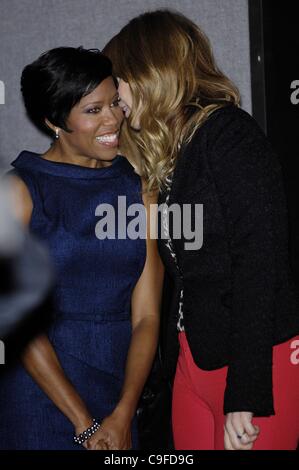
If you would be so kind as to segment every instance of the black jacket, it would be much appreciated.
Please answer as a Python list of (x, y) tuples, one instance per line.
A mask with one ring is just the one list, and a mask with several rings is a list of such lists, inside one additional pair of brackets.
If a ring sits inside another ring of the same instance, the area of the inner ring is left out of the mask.
[[(182, 147), (175, 170), (169, 204), (203, 204), (203, 247), (196, 251), (188, 251), (184, 249), (185, 238), (174, 239), (173, 244), (182, 273), (182, 281), (177, 274), (164, 241), (159, 240), (159, 250), (167, 269), (165, 290), (171, 293), (168, 303), (165, 297), (162, 319), (162, 357), (167, 374), (173, 378), (179, 348), (176, 329), (179, 290), (182, 282), (184, 290), (184, 323), (188, 342), (195, 362), (201, 369), (212, 370), (228, 365), (227, 385), (224, 400), (224, 413), (236, 411), (251, 411), (257, 416), (274, 415), (272, 389), (272, 346), (299, 334), (299, 311), (294, 287), (291, 279), (288, 258), (287, 212), (280, 165), (263, 133), (251, 116), (237, 107), (230, 105), (213, 113), (196, 133), (190, 143)], [(161, 193), (159, 204), (165, 201), (165, 193)]]

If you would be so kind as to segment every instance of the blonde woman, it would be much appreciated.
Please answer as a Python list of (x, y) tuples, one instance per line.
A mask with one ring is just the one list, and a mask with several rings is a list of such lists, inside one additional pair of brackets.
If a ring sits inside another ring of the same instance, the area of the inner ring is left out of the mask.
[(125, 143), (135, 155), (141, 172), (146, 178), (149, 190), (160, 189), (160, 203), (177, 204), (183, 209), (183, 204), (203, 204), (203, 246), (196, 250), (185, 250), (185, 237), (174, 239), (167, 215), (162, 222), (169, 232), (169, 239), (160, 239), (160, 252), (167, 270), (173, 280), (173, 296), (164, 333), (164, 366), (170, 377), (175, 375), (173, 390), (173, 435), (176, 449), (295, 449), (299, 438), (299, 367), (293, 356), (299, 337), (299, 317), (289, 270), (287, 243), (287, 214), (280, 166), (263, 133), (251, 116), (239, 108), (239, 94), (237, 88), (217, 67), (207, 37), (194, 23), (180, 14), (166, 10), (159, 10), (133, 18), (109, 43), (103, 52), (113, 61), (115, 74), (119, 79), (119, 92), (127, 122)]

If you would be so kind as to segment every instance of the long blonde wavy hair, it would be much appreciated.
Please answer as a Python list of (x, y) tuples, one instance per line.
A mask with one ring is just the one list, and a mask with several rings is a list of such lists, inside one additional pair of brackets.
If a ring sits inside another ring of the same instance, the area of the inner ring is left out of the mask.
[[(123, 129), (121, 143), (123, 152), (131, 159), (147, 182), (148, 190), (161, 190), (165, 186), (167, 178), (174, 169), (181, 145), (190, 141), (197, 130), (213, 111), (228, 104), (239, 105), (240, 96), (237, 88), (217, 67), (209, 41), (200, 28), (182, 14), (168, 10), (159, 10), (145, 13), (131, 20), (106, 46), (103, 51), (113, 62), (113, 74), (129, 84), (133, 99), (132, 111)], [(140, 122), (140, 130), (134, 129), (133, 123), (137, 115)]]

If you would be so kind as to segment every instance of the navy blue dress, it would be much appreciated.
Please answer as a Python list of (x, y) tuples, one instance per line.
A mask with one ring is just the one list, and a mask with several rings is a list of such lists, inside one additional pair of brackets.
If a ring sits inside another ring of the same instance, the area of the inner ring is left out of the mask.
[[(123, 383), (126, 359), (131, 337), (130, 305), (132, 292), (142, 272), (146, 255), (145, 239), (117, 238), (117, 223), (116, 228), (116, 238), (100, 240), (95, 233), (96, 224), (101, 219), (95, 215), (97, 206), (102, 203), (112, 205), (118, 216), (118, 196), (126, 196), (126, 205), (142, 203), (141, 180), (125, 157), (118, 155), (110, 167), (94, 169), (48, 161), (36, 154), (25, 151), (13, 162), (14, 170), (29, 188), (34, 204), (30, 226), (30, 231), (44, 241), (49, 248), (54, 265), (57, 281), (54, 293), (54, 310), (48, 335), (66, 374), (86, 404), (92, 416), (100, 420), (111, 413), (117, 403)], [(6, 369), (0, 380), (0, 449), (53, 449), (78, 450), (84, 448), (73, 443), (73, 426), (26, 372), (21, 363), (12, 366), (0, 366)], [(136, 419), (132, 426), (133, 448), (138, 447)]]

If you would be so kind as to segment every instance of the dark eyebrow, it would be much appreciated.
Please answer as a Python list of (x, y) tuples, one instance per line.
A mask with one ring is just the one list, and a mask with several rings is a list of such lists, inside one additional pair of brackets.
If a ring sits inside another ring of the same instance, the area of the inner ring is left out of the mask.
[[(102, 105), (103, 103), (103, 101), (93, 101), (95, 102), (91, 102), (80, 106), (81, 109), (87, 107), (85, 106), (96, 105)], [(112, 97), (111, 101), (119, 97), (119, 93), (118, 92)]]

